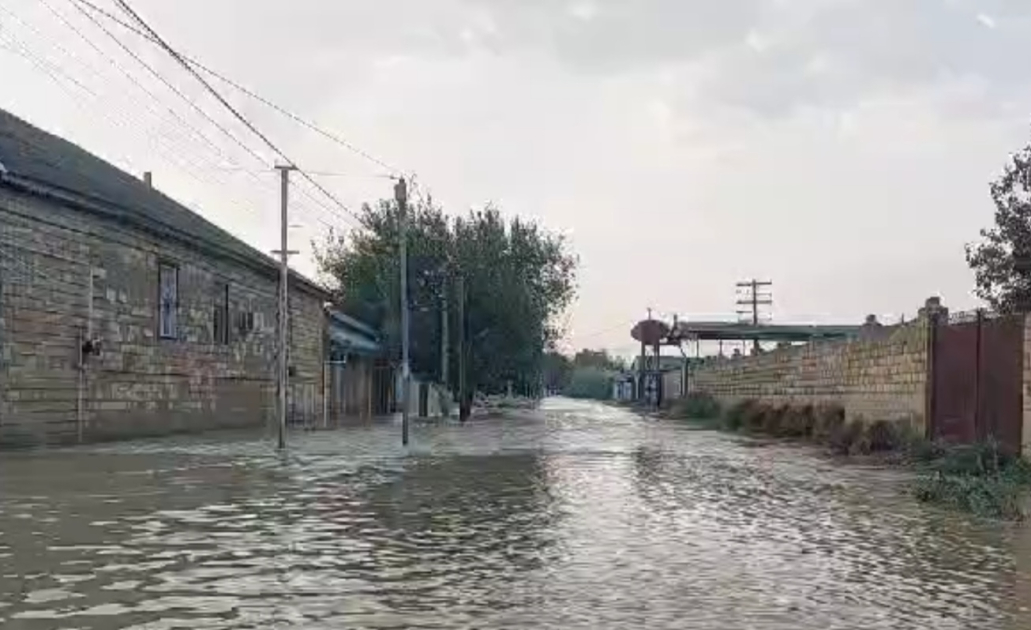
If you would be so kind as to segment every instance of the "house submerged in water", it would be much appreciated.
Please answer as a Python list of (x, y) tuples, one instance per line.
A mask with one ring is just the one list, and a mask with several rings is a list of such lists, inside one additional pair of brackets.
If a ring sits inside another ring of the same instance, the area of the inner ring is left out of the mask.
[[(279, 272), (278, 263), (153, 188), (149, 176), (139, 180), (73, 144), (0, 110), (0, 437), (0, 445), (34, 445), (72, 443), (223, 428), (261, 426), (273, 420), (276, 406), (276, 337)], [(340, 413), (358, 410), (359, 390), (372, 397), (372, 358), (378, 350), (374, 332), (366, 331), (368, 344), (336, 344), (339, 316), (327, 311), (328, 291), (291, 271), (288, 346), (290, 373), (288, 405), (291, 422), (316, 425), (327, 417), (331, 401)], [(370, 375), (369, 383), (351, 384), (366, 368)], [(340, 358), (359, 357), (349, 364)]]

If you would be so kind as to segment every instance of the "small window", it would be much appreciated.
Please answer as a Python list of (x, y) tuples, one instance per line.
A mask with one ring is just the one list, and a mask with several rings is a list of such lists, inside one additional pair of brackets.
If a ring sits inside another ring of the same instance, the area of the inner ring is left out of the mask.
[(254, 331), (255, 327), (254, 313), (249, 311), (236, 312), (236, 328), (241, 338), (245, 337), (250, 333)]
[(177, 315), (178, 311), (178, 269), (175, 265), (167, 263), (159, 263), (159, 337), (166, 339), (178, 339)]
[(218, 286), (216, 303), (213, 307), (213, 341), (217, 344), (228, 344), (230, 340), (229, 329), (230, 329), (229, 312), (229, 284), (223, 284)]

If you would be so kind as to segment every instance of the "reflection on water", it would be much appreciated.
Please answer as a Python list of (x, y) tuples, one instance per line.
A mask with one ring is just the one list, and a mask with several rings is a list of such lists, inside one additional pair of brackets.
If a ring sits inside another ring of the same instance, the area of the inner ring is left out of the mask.
[(558, 400), (538, 412), (460, 426), (417, 427), (411, 453), (402, 452), (392, 425), (293, 436), (289, 454), (279, 456), (257, 435), (170, 439), (45, 453), (0, 454), (0, 627), (9, 628), (814, 628), (1031, 628), (1031, 529), (982, 522), (918, 505), (907, 497), (900, 472), (837, 466), (798, 446), (749, 446), (731, 437), (650, 420), (602, 406)]

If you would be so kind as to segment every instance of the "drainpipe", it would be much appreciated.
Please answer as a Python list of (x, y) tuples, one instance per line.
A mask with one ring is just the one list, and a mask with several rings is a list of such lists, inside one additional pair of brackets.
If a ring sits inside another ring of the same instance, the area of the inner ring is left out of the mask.
[(84, 441), (84, 392), (86, 384), (86, 370), (87, 344), (92, 348), (94, 337), (93, 333), (94, 270), (91, 264), (88, 268), (87, 301), (87, 317), (85, 330), (79, 326), (77, 349), (78, 347), (78, 369), (76, 411), (77, 439), (79, 443)]

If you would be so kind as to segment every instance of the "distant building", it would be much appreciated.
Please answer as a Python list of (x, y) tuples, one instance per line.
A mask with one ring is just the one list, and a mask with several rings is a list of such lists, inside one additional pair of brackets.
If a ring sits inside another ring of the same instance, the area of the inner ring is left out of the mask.
[[(148, 177), (139, 180), (70, 143), (0, 110), (0, 358), (0, 444), (56, 444), (219, 428), (262, 426), (275, 418), (279, 268), (276, 262), (153, 188)], [(323, 405), (327, 292), (298, 274), (290, 274), (289, 362), (291, 375), (288, 403), (291, 422), (312, 422), (322, 415)]]

